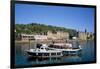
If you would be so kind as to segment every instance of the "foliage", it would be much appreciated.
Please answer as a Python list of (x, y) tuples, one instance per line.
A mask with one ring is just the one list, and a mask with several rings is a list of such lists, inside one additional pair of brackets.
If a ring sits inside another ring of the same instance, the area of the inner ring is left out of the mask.
[(77, 36), (77, 31), (73, 29), (69, 29), (62, 27), (58, 27), (49, 25), (39, 24), (35, 23), (32, 23), (28, 24), (17, 24), (15, 25), (16, 33), (17, 34), (25, 33), (26, 34), (47, 34), (48, 31), (53, 31), (51, 32), (56, 33), (58, 31), (68, 32), (70, 36)]

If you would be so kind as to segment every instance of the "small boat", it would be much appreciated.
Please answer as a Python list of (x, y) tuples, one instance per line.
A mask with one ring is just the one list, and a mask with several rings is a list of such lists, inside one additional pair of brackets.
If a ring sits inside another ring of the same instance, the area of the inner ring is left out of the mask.
[(26, 51), (28, 54), (30, 56), (38, 58), (42, 58), (55, 57), (59, 57), (63, 56), (62, 51), (54, 49), (50, 49), (46, 44), (41, 44), (43, 45), (39, 48), (34, 49), (30, 49)]
[(78, 48), (73, 48), (73, 45), (70, 43), (55, 43), (48, 46), (52, 49), (55, 49), (61, 51), (62, 51), (63, 55), (79, 55), (81, 50), (82, 49), (80, 45), (79, 46)]

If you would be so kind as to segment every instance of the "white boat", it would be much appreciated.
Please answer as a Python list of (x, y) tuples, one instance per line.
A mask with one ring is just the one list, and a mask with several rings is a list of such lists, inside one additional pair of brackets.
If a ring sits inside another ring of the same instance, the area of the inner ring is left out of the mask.
[(29, 56), (42, 58), (53, 57), (59, 57), (63, 56), (62, 51), (54, 49), (47, 48), (49, 47), (45, 44), (41, 44), (43, 45), (39, 48), (34, 49), (30, 49), (25, 52), (27, 52)]
[(82, 50), (81, 46), (79, 44), (78, 48), (73, 48), (73, 47), (71, 43), (55, 43), (51, 45), (48, 46), (52, 49), (55, 49), (61, 51), (62, 51), (63, 55), (79, 55), (81, 50)]

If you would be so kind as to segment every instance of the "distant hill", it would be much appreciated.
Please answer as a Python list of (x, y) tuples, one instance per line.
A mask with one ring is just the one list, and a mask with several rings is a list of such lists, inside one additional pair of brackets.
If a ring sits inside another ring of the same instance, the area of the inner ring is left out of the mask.
[(29, 23), (31, 24), (17, 24), (15, 25), (16, 33), (17, 34), (25, 33), (26, 34), (40, 34), (45, 33), (46, 35), (46, 32), (51, 31), (54, 33), (58, 31), (68, 32), (70, 35), (71, 36), (77, 36), (77, 31), (73, 29), (66, 29), (68, 28), (54, 26), (41, 24), (33, 23)]

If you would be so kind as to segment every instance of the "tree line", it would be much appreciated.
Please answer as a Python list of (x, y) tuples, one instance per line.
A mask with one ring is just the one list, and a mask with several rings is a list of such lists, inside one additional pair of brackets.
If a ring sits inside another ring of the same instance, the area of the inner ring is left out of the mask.
[(78, 34), (78, 32), (74, 29), (70, 29), (62, 27), (53, 26), (51, 25), (47, 25), (35, 23), (31, 23), (29, 24), (15, 24), (16, 34), (16, 35), (19, 34), (23, 33), (28, 34), (47, 34), (48, 31), (52, 31), (50, 32), (55, 33), (58, 31), (68, 32), (71, 38), (71, 36), (77, 36)]

